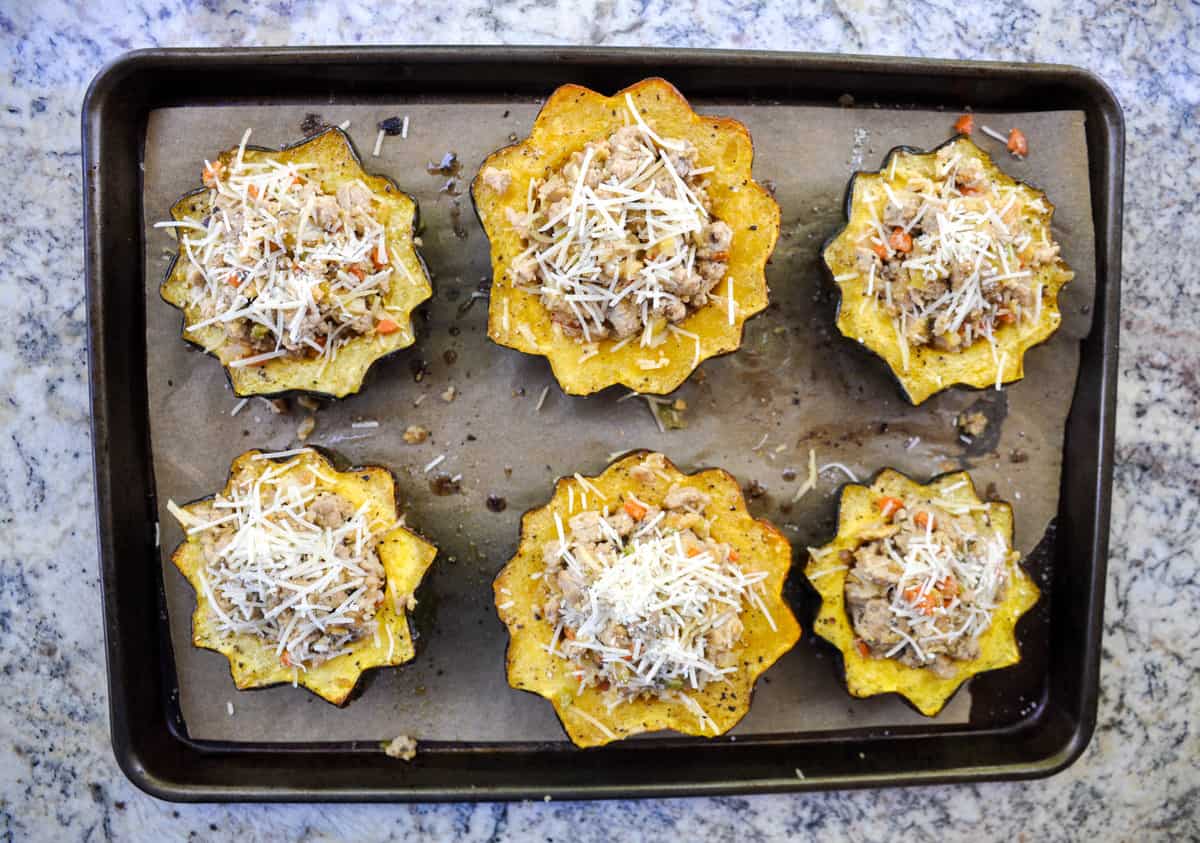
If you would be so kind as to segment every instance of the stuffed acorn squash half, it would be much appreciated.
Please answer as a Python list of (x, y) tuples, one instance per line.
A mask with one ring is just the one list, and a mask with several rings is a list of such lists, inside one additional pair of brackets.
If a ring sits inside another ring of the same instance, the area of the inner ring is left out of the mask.
[(1037, 602), (1040, 592), (1018, 562), (1019, 554), (1012, 548), (1013, 524), (1011, 507), (1005, 503), (980, 501), (967, 472), (946, 474), (923, 486), (892, 469), (883, 470), (869, 486), (848, 483), (841, 492), (837, 535), (827, 546), (811, 549), (805, 574), (822, 599), (814, 631), (841, 651), (847, 688), (857, 698), (892, 692), (900, 694), (924, 715), (935, 716), (964, 681), (979, 673), (1014, 665), (1020, 657), (1014, 629), (1020, 617)]
[(635, 452), (616, 461), (597, 477), (560, 478), (550, 503), (524, 514), (518, 550), (493, 583), (497, 610), (510, 635), (506, 666), (510, 685), (548, 698), (571, 740), (580, 747), (596, 746), (643, 732), (667, 729), (708, 738), (725, 733), (748, 712), (755, 679), (796, 643), (801, 631), (781, 593), (791, 562), (791, 549), (785, 537), (769, 523), (750, 517), (736, 479), (718, 468), (685, 475), (659, 453)]
[(489, 336), (498, 344), (547, 358), (563, 391), (583, 396), (619, 383), (641, 393), (665, 394), (677, 388), (706, 359), (740, 346), (745, 321), (768, 305), (765, 265), (777, 241), (781, 213), (774, 199), (751, 178), (753, 146), (747, 128), (735, 119), (698, 116), (679, 92), (665, 80), (652, 77), (609, 97), (573, 84), (554, 91), (535, 121), (528, 139), (488, 156), (471, 187), (475, 208), (490, 241), (493, 276), (489, 309)]
[(366, 669), (403, 664), (415, 655), (406, 615), (415, 605), (414, 593), (437, 549), (404, 526), (398, 513), (393, 478), (389, 470), (373, 466), (337, 471), (327, 459), (313, 449), (303, 449), (280, 461), (253, 449), (234, 459), (226, 487), (213, 497), (169, 508), (185, 530), (186, 538), (173, 553), (172, 561), (195, 589), (197, 603), (193, 618), (193, 644), (226, 655), (238, 690), (287, 683), (301, 685), (335, 705), (344, 703)]
[(1022, 378), (1025, 352), (1048, 338), (1061, 323), (1057, 294), (1074, 274), (1061, 258), (1050, 229), (1054, 207), (1041, 192), (1008, 176), (968, 138), (960, 136), (928, 154), (904, 146), (890, 152), (881, 171), (855, 174), (846, 195), (846, 225), (826, 245), (822, 256), (841, 295), (837, 318), (838, 331), (874, 352), (886, 362), (913, 405), (954, 384), (996, 388)]
[(246, 146), (249, 131), (239, 146), (204, 164), (203, 187), (181, 198), (171, 209), (172, 220), (157, 225), (174, 229), (180, 248), (161, 287), (162, 299), (183, 311), (183, 338), (220, 359), (237, 396), (275, 396), (295, 392), (341, 397), (358, 391), (369, 368), (375, 361), (415, 342), (410, 313), (432, 294), (429, 278), (413, 242), (418, 206), (386, 177), (366, 174), (344, 131), (331, 129), (281, 151)]

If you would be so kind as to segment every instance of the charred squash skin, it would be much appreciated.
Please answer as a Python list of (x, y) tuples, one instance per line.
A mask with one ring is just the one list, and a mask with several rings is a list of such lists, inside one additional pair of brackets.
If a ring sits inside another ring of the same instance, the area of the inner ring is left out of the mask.
[[(546, 542), (556, 539), (555, 512), (564, 520), (583, 511), (582, 493), (589, 495), (589, 510), (603, 507), (593, 492), (571, 476), (558, 479), (550, 502), (523, 515), (519, 548), (493, 582), (497, 611), (510, 636), (506, 660), (509, 685), (539, 695), (551, 702), (569, 738), (579, 747), (598, 746), (644, 732), (668, 729), (690, 735), (713, 737), (727, 732), (748, 712), (753, 688), (758, 676), (795, 645), (802, 631), (781, 592), (792, 561), (788, 539), (768, 522), (750, 517), (738, 482), (724, 470), (708, 469), (687, 476), (667, 460), (662, 476), (646, 482), (632, 473), (651, 453), (639, 450), (617, 460), (598, 476), (584, 478), (612, 503), (631, 490), (642, 500), (657, 504), (675, 482), (702, 490), (713, 499), (708, 511), (714, 514), (712, 537), (732, 545), (744, 570), (767, 572), (762, 599), (776, 627), (756, 608), (748, 605), (741, 616), (745, 627), (737, 649), (738, 671), (725, 683), (711, 683), (701, 690), (685, 692), (713, 719), (707, 730), (701, 727), (695, 711), (678, 699), (640, 698), (608, 711), (602, 693), (592, 686), (581, 692), (570, 662), (546, 652), (555, 628), (541, 614), (549, 593), (543, 577), (531, 578), (543, 570), (542, 549)], [(574, 509), (568, 508), (573, 489)]]
[[(419, 224), (417, 203), (387, 177), (367, 174), (346, 133), (335, 127), (300, 142), (277, 150), (247, 145), (244, 160), (273, 159), (282, 162), (318, 164), (308, 175), (319, 179), (324, 190), (333, 192), (342, 184), (359, 178), (377, 199), (377, 214), (385, 226), (388, 255), (398, 277), (384, 298), (399, 329), (389, 334), (362, 335), (347, 342), (321, 372), (321, 359), (276, 358), (259, 365), (238, 367), (228, 365), (241, 354), (226, 344), (219, 324), (189, 332), (186, 326), (201, 321), (197, 308), (188, 306), (187, 259), (181, 250), (172, 261), (159, 291), (164, 301), (183, 312), (183, 339), (220, 359), (235, 395), (273, 397), (304, 394), (325, 398), (341, 398), (359, 391), (370, 368), (379, 360), (413, 344), (415, 337), (411, 316), (413, 309), (433, 295), (428, 272), (413, 242)], [(171, 219), (201, 222), (209, 215), (209, 189), (200, 188), (183, 196), (171, 209)], [(237, 153), (236, 148), (222, 152), (218, 160), (227, 166)]]
[[(1035, 279), (1043, 284), (1041, 316), (1035, 321), (1023, 320), (996, 330), (997, 355), (994, 359), (990, 344), (981, 340), (959, 352), (944, 351), (928, 346), (910, 347), (907, 371), (892, 321), (873, 297), (866, 293), (867, 280), (860, 276), (839, 282), (833, 280), (856, 272), (855, 243), (870, 224), (867, 193), (874, 192), (876, 206), (887, 200), (878, 186), (887, 181), (894, 162), (897, 179), (932, 170), (939, 149), (955, 146), (961, 155), (979, 159), (988, 175), (1000, 184), (1020, 187), (1031, 198), (1041, 198), (1049, 210), (1034, 216), (1049, 234), (1054, 208), (1044, 193), (1005, 174), (989, 155), (962, 134), (927, 152), (908, 146), (895, 147), (886, 155), (880, 171), (854, 173), (848, 185), (844, 202), (845, 224), (822, 246), (823, 264), (839, 296), (836, 326), (842, 335), (864, 346), (886, 363), (908, 401), (917, 406), (936, 393), (958, 385), (983, 389), (996, 386), (997, 379), (1006, 384), (1023, 379), (1024, 353), (1049, 338), (1062, 322), (1057, 298), (1062, 287), (1075, 275), (1061, 258), (1040, 268)], [(999, 373), (997, 361), (1004, 366)]]
[[(197, 603), (193, 616), (193, 645), (226, 655), (235, 686), (240, 690), (294, 682), (337, 706), (344, 704), (366, 670), (379, 667), (400, 665), (412, 659), (415, 653), (408, 623), (407, 598), (413, 594), (436, 555), (436, 547), (403, 526), (397, 525), (378, 540), (377, 552), (386, 574), (385, 598), (375, 617), (379, 630), (378, 638), (369, 635), (349, 646), (352, 651), (301, 671), (281, 663), (273, 644), (250, 634), (231, 635), (217, 630), (203, 584), (205, 564), (200, 535), (188, 536), (173, 552), (171, 560), (194, 588)], [(296, 470), (311, 468), (335, 480), (332, 484), (316, 476), (317, 488), (336, 492), (356, 506), (369, 503), (368, 513), (372, 521), (396, 523), (399, 517), (393, 476), (389, 470), (374, 465), (339, 471), (318, 451), (308, 451), (281, 462), (257, 457), (260, 452), (252, 449), (235, 458), (223, 494), (229, 495), (235, 477), (245, 468), (259, 473), (282, 462), (297, 464)], [(183, 509), (189, 512), (212, 496), (185, 505)]]
[[(753, 146), (749, 132), (739, 120), (698, 116), (678, 90), (663, 78), (649, 78), (607, 97), (578, 85), (563, 85), (552, 94), (535, 120), (528, 139), (493, 153), (485, 160), (470, 189), (475, 209), (490, 242), (493, 274), (489, 307), (488, 337), (500, 345), (547, 358), (562, 389), (569, 394), (587, 395), (618, 383), (644, 394), (666, 394), (680, 386), (703, 360), (735, 350), (741, 345), (744, 322), (769, 304), (764, 266), (774, 250), (780, 227), (780, 208), (767, 191), (752, 179)], [(604, 139), (625, 124), (627, 93), (648, 124), (661, 136), (688, 140), (697, 147), (702, 164), (716, 167), (708, 177), (713, 215), (734, 229), (727, 274), (733, 280), (734, 318), (731, 325), (726, 308), (727, 282), (721, 281), (713, 292), (716, 299), (687, 316), (678, 327), (701, 337), (698, 355), (694, 338), (672, 332), (650, 355), (634, 342), (612, 353), (613, 340), (600, 340), (600, 354), (586, 358), (583, 344), (556, 330), (538, 296), (514, 285), (510, 270), (511, 261), (525, 249), (507, 218), (506, 209), (524, 210), (529, 183), (562, 167), (586, 142)], [(483, 182), (482, 174), (489, 166), (509, 172), (513, 179), (502, 194)], [(638, 360), (662, 355), (669, 361), (664, 367), (647, 371)]]
[[(1017, 560), (1016, 552), (1008, 560), (1010, 579), (1004, 600), (993, 614), (991, 626), (980, 636), (981, 655), (973, 660), (955, 662), (956, 673), (945, 680), (927, 669), (910, 667), (894, 660), (863, 655), (856, 645), (856, 636), (845, 606), (846, 561), (841, 558), (842, 551), (852, 553), (863, 543), (877, 537), (886, 522), (880, 511), (880, 499), (889, 496), (903, 500), (939, 498), (961, 504), (983, 505), (967, 472), (940, 475), (924, 486), (893, 469), (883, 469), (869, 485), (848, 484), (842, 488), (839, 506), (837, 534), (831, 542), (811, 551), (804, 573), (822, 600), (814, 626), (816, 634), (832, 644), (841, 653), (847, 690), (855, 697), (868, 697), (886, 693), (897, 693), (925, 716), (935, 716), (962, 684), (976, 674), (1016, 664), (1020, 658), (1015, 629), (1020, 617), (1035, 605), (1041, 593)], [(1011, 549), (1013, 530), (1012, 508), (1008, 503), (990, 502), (986, 513), (993, 529), (999, 527)], [(983, 512), (972, 515), (981, 524)], [(951, 488), (965, 480), (965, 486)]]

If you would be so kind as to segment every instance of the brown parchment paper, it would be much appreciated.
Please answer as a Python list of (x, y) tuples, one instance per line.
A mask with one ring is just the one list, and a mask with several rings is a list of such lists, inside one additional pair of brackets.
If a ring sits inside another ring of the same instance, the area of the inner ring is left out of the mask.
[[(782, 527), (803, 566), (805, 548), (832, 536), (837, 488), (847, 477), (829, 468), (815, 491), (791, 505), (813, 447), (820, 465), (841, 462), (861, 480), (887, 465), (919, 478), (960, 467), (970, 468), (978, 486), (1014, 503), (1018, 549), (1030, 551), (1057, 510), (1063, 428), (1077, 374), (1079, 340), (1087, 331), (1094, 286), (1094, 252), (1083, 115), (1074, 111), (982, 116), (978, 120), (1002, 131), (1019, 125), (1031, 141), (1029, 159), (1018, 162), (985, 136), (978, 139), (1007, 171), (1046, 190), (1056, 206), (1055, 232), (1077, 276), (1062, 295), (1063, 325), (1052, 339), (1026, 357), (1026, 378), (1000, 392), (953, 389), (912, 409), (882, 364), (833, 329), (835, 295), (819, 269), (819, 246), (842, 222), (842, 198), (852, 169), (877, 169), (888, 149), (903, 143), (927, 149), (949, 138), (955, 115), (943, 112), (696, 101), (698, 109), (744, 120), (756, 143), (755, 177), (773, 183), (783, 212), (782, 238), (768, 271), (773, 306), (748, 323), (742, 350), (706, 364), (676, 395), (687, 401), (687, 429), (660, 432), (642, 400), (619, 401), (620, 389), (585, 398), (566, 397), (555, 385), (546, 361), (493, 345), (486, 337), (486, 299), (470, 299), (490, 278), (487, 244), (464, 192), (485, 154), (526, 133), (538, 109), (534, 102), (400, 102), (388, 103), (193, 107), (152, 112), (145, 145), (146, 313), (151, 431), (161, 528), (162, 563), (183, 718), (192, 738), (266, 742), (383, 740), (404, 732), (425, 740), (479, 741), (566, 740), (548, 703), (507, 686), (504, 669), (505, 633), (491, 605), (490, 582), (516, 546), (520, 514), (548, 499), (556, 476), (598, 473), (613, 453), (640, 446), (664, 451), (685, 470), (721, 465), (754, 490), (750, 510)], [(360, 694), (340, 710), (290, 685), (243, 693), (234, 689), (224, 657), (190, 646), (191, 589), (168, 560), (182, 533), (164, 505), (210, 494), (223, 486), (230, 461), (246, 448), (282, 449), (293, 445), (303, 410), (277, 416), (259, 399), (231, 417), (235, 401), (218, 362), (180, 340), (180, 314), (159, 299), (158, 287), (175, 246), (172, 235), (152, 228), (180, 195), (198, 185), (203, 159), (236, 144), (247, 126), (255, 143), (276, 146), (301, 139), (300, 123), (310, 110), (334, 125), (346, 120), (368, 171), (389, 175), (420, 202), (424, 249), (436, 294), (417, 319), (418, 344), (377, 366), (362, 393), (321, 409), (311, 443), (326, 446), (355, 464), (378, 463), (394, 470), (410, 523), (440, 547), (417, 609), (418, 654), (413, 663), (365, 675)], [(741, 735), (910, 726), (929, 722), (892, 696), (855, 701), (843, 690), (830, 654), (806, 629), (800, 644), (761, 679), (749, 714), (735, 731)], [(971, 446), (960, 441), (954, 419), (961, 410), (979, 404), (993, 422)], [(425, 169), (449, 150), (463, 162), (458, 197), (440, 191), (448, 180)], [(378, 119), (408, 114), (409, 137), (387, 137), (378, 158), (371, 155)], [(965, 687), (933, 722), (966, 723), (972, 698)], [(461, 474), (461, 494), (434, 496), (429, 480), (438, 473)], [(400, 435), (412, 423), (433, 432), (423, 445), (406, 445)], [(485, 507), (489, 494), (506, 499), (500, 514)], [(422, 469), (440, 453), (447, 457), (432, 473)], [(376, 430), (351, 427), (363, 419), (379, 421)], [(451, 404), (439, 396), (451, 384), (458, 394)]]

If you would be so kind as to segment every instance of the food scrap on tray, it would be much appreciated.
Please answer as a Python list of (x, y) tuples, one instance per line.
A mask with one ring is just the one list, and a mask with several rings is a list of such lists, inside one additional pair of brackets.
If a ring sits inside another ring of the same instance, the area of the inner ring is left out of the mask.
[(677, 388), (705, 359), (739, 347), (744, 321), (768, 305), (764, 269), (779, 232), (779, 206), (750, 176), (753, 148), (747, 129), (735, 119), (699, 117), (675, 88), (662, 79), (647, 79), (609, 98), (576, 85), (563, 86), (550, 97), (525, 141), (488, 156), (472, 186), (473, 200), (491, 244), (493, 276), (488, 335), (500, 344), (547, 357), (562, 388), (570, 394), (586, 394), (620, 383), (642, 393), (665, 394)]
[(203, 166), (204, 187), (183, 197), (171, 210), (172, 220), (156, 224), (176, 231), (180, 250), (161, 288), (163, 299), (184, 311), (184, 338), (220, 358), (237, 395), (267, 395), (297, 391), (342, 396), (358, 391), (369, 367), (381, 357), (412, 344), (411, 311), (432, 293), (427, 273), (413, 245), (417, 205), (386, 178), (365, 174), (344, 132), (332, 128), (300, 144), (277, 151), (248, 147), (249, 130), (240, 145)]
[(963, 682), (978, 673), (1015, 664), (1020, 657), (1014, 631), (1018, 619), (1037, 602), (1040, 592), (1018, 562), (1019, 555), (1013, 548), (1012, 508), (1004, 502), (981, 502), (967, 473), (946, 474), (923, 486), (888, 468), (869, 485), (848, 484), (841, 493), (837, 536), (826, 546), (811, 549), (805, 573), (823, 601), (813, 629), (841, 651), (847, 688), (853, 696), (864, 697), (890, 692), (899, 693), (925, 715), (935, 715)]
[(903, 147), (889, 153), (882, 171), (856, 174), (848, 194), (847, 224), (824, 248), (824, 261), (842, 295), (836, 323), (841, 334), (859, 342), (886, 361), (911, 403), (919, 404), (937, 392), (956, 384), (997, 388), (1023, 377), (1024, 353), (1050, 336), (1061, 322), (1057, 293), (1073, 277), (1050, 230), (1053, 207), (1041, 192), (1006, 175), (969, 139), (962, 136), (927, 154)]
[(234, 460), (225, 489), (213, 496), (181, 507), (172, 502), (168, 506), (187, 534), (171, 558), (196, 591), (193, 644), (225, 654), (239, 690), (283, 683), (304, 686), (333, 704), (344, 704), (365, 669), (408, 662), (414, 654), (407, 618), (416, 601), (413, 595), (437, 549), (405, 527), (397, 510), (393, 477), (388, 470), (373, 466), (340, 471), (315, 450), (304, 448), (276, 454), (248, 451)]
[(789, 543), (771, 524), (749, 516), (737, 480), (717, 468), (686, 476), (660, 454), (641, 451), (622, 457), (597, 477), (574, 476), (560, 480), (550, 503), (524, 515), (518, 551), (493, 583), (498, 614), (509, 630), (508, 677), (512, 686), (550, 699), (570, 739), (580, 746), (596, 746), (642, 732), (667, 729), (710, 738), (727, 732), (747, 713), (755, 679), (796, 643), (801, 631), (780, 591), (792, 560)]

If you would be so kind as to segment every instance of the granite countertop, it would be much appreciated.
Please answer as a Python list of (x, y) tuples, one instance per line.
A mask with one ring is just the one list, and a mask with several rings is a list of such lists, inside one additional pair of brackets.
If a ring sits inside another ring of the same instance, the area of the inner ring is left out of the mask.
[[(9, 690), (0, 723), (0, 839), (215, 838), (387, 839), (412, 834), (463, 839), (607, 840), (614, 827), (654, 840), (668, 833), (714, 840), (788, 838), (883, 839), (891, 834), (944, 836), (949, 825), (980, 839), (1200, 839), (1200, 725), (1194, 614), (1200, 611), (1196, 547), (1200, 490), (1200, 285), (1170, 247), (1196, 233), (1200, 96), (1200, 13), (1185, 0), (1149, 4), (1055, 3), (984, 4), (836, 2), (797, 12), (792, 4), (593, 2), (576, 11), (529, 3), (452, 2), (429, 9), (405, 3), (378, 13), (351, 3), (194, 4), (159, 0), (127, 4), (8, 3), (0, 11), (0, 184), (10, 201), (0, 205), (0, 292), (10, 305), (1, 335), (0, 521), (5, 541), (0, 570), (0, 660)], [(155, 46), (312, 44), (317, 43), (574, 43), (759, 48), (1074, 63), (1097, 71), (1116, 91), (1128, 119), (1124, 285), (1117, 461), (1098, 729), (1083, 758), (1061, 775), (1039, 782), (787, 796), (631, 802), (437, 806), (238, 806), (165, 804), (138, 792), (117, 770), (109, 744), (90, 461), (81, 230), (80, 105), (87, 84), (102, 65), (130, 49)]]

